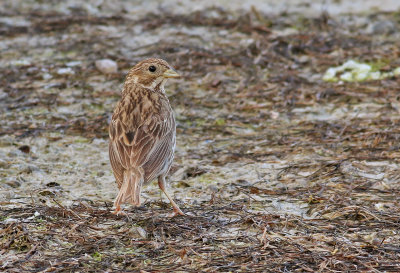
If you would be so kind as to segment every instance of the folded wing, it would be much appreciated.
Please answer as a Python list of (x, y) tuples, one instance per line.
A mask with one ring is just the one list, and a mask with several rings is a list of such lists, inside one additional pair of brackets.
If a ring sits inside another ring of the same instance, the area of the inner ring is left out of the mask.
[[(127, 113), (122, 114), (117, 112), (113, 116), (109, 130), (110, 135), (109, 152), (111, 164), (119, 188), (123, 185), (124, 172), (129, 169), (136, 169), (143, 168), (146, 182), (154, 179), (163, 171), (168, 171), (169, 166), (172, 161), (175, 142), (175, 123), (172, 111), (160, 111), (153, 114), (147, 118), (143, 119), (143, 115), (136, 118), (124, 119)], [(128, 125), (125, 121), (129, 121)]]

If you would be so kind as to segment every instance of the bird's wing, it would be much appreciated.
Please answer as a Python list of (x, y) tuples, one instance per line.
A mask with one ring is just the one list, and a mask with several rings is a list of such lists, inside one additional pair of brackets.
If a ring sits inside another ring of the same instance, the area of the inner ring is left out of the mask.
[(172, 128), (157, 144), (153, 150), (149, 155), (147, 162), (144, 164), (143, 168), (145, 172), (145, 177), (146, 181), (151, 181), (157, 177), (161, 173), (167, 173), (172, 162), (175, 145), (175, 123), (172, 118), (173, 123), (171, 126)]
[[(169, 135), (175, 132), (175, 124), (172, 112), (169, 107), (166, 110), (163, 106), (160, 111), (153, 112), (143, 119), (144, 115), (135, 116), (135, 112), (121, 114), (121, 112), (115, 112), (109, 128), (110, 140), (109, 149), (111, 165), (119, 187), (123, 184), (123, 173), (125, 169), (134, 168), (145, 167), (145, 172), (153, 172), (157, 170), (159, 166), (158, 160), (153, 159), (164, 149), (168, 149)], [(123, 117), (130, 114), (128, 119)], [(145, 164), (148, 162), (153, 162), (150, 164)]]

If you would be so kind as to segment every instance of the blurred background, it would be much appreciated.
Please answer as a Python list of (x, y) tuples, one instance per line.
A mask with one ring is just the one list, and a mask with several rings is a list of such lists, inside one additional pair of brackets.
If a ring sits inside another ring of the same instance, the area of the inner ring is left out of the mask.
[[(137, 62), (147, 57), (160, 57), (168, 61), (184, 78), (167, 82), (166, 90), (177, 117), (177, 147), (170, 175), (170, 191), (183, 209), (195, 216), (213, 214), (216, 220), (203, 231), (203, 245), (211, 244), (208, 227), (215, 229), (228, 238), (232, 231), (221, 227), (223, 221), (237, 221), (233, 228), (245, 238), (220, 247), (242, 251), (243, 272), (262, 270), (265, 259), (281, 259), (286, 262), (267, 262), (275, 270), (370, 270), (396, 270), (399, 259), (399, 155), (400, 0), (313, 1), (309, 0), (197, 1), (112, 1), (100, 0), (78, 1), (27, 1), (1, 0), (0, 8), (0, 202), (7, 215), (1, 218), (3, 228), (24, 216), (12, 214), (27, 209), (27, 215), (52, 207), (72, 207), (83, 203), (104, 209), (111, 206), (117, 190), (108, 160), (108, 124), (113, 108), (118, 100), (126, 72)], [(159, 201), (161, 197), (157, 185), (146, 186), (142, 198), (146, 210), (129, 209), (138, 217), (147, 213), (163, 214), (170, 208)], [(199, 248), (194, 251), (173, 255), (186, 271), (190, 268), (187, 256), (195, 260), (211, 250)], [(242, 267), (219, 268), (218, 264), (235, 262), (235, 257), (227, 256), (228, 262), (216, 259), (209, 263), (209, 271), (237, 270)], [(149, 270), (164, 268), (142, 262), (152, 256), (146, 252), (130, 264)], [(101, 248), (84, 252), (98, 264), (110, 260), (93, 257)], [(300, 251), (292, 241), (308, 249), (297, 258), (286, 254)], [(245, 264), (246, 251), (261, 254)], [(147, 232), (158, 230), (142, 224), (141, 228)], [(280, 251), (264, 248), (267, 241)], [(31, 253), (29, 243), (22, 254)]]

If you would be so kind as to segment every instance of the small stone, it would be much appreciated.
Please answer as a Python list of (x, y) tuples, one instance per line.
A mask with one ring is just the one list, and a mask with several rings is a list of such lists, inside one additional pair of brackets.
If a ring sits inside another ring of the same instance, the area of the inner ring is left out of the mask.
[(23, 145), (17, 148), (24, 153), (29, 153), (30, 151), (31, 150), (29, 145)]
[(309, 56), (305, 55), (301, 55), (303, 56), (300, 56), (297, 60), (299, 63), (304, 64), (308, 62), (309, 62), (310, 59)]
[(7, 93), (2, 90), (0, 90), (0, 100), (3, 99), (4, 99), (9, 95)]
[(8, 218), (4, 220), (3, 223), (4, 224), (6, 224), (17, 223), (21, 221), (15, 218)]
[(78, 66), (82, 64), (80, 61), (73, 61), (69, 62), (65, 64), (66, 66), (71, 67)]
[(272, 119), (276, 119), (279, 118), (280, 115), (279, 112), (274, 111), (270, 111), (270, 116)]
[(141, 238), (144, 239), (148, 238), (147, 237), (147, 233), (146, 230), (145, 230), (141, 227), (136, 227), (136, 230)]
[(108, 59), (103, 59), (95, 62), (95, 65), (98, 70), (105, 74), (112, 74), (117, 72), (118, 66), (117, 68), (117, 64), (115, 61)]
[(74, 69), (72, 69), (68, 67), (69, 68), (61, 68), (57, 70), (57, 74), (60, 75), (72, 75), (76, 73), (72, 70)]
[(13, 180), (6, 182), (7, 185), (13, 188), (19, 188), (21, 185), (21, 183), (17, 181)]
[(383, 211), (384, 209), (384, 204), (382, 203), (377, 203), (376, 202), (375, 207), (378, 211)]
[(218, 188), (217, 187), (213, 185), (209, 185), (207, 188), (208, 191), (214, 192), (218, 192)]
[(46, 73), (42, 74), (43, 81), (44, 80), (48, 80), (52, 78), (52, 75), (48, 73)]
[(29, 60), (25, 59), (21, 59), (19, 60), (15, 60), (11, 62), (12, 65), (17, 66), (27, 66), (31, 65), (31, 62)]
[(33, 164), (26, 163), (22, 163), (24, 164), (19, 164), (14, 166), (18, 166), (19, 169), (21, 173), (27, 173), (29, 174), (33, 172), (39, 172), (40, 170), (41, 169), (37, 166)]
[(391, 34), (395, 32), (397, 28), (393, 21), (388, 20), (384, 20), (382, 21), (376, 22), (376, 23), (372, 25), (372, 33), (377, 34)]
[(9, 168), (10, 165), (9, 162), (6, 161), (2, 159), (0, 159), (0, 168), (5, 168), (3, 169), (8, 168)]

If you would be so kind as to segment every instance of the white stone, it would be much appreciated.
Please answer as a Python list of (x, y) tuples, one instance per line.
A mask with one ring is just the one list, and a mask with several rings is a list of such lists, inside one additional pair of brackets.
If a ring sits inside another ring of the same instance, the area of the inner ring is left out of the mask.
[(52, 75), (48, 73), (44, 73), (42, 76), (43, 80), (48, 80), (52, 78)]
[(72, 61), (65, 64), (65, 65), (69, 67), (72, 67), (81, 65), (81, 62), (79, 61)]
[(117, 68), (117, 64), (115, 61), (108, 59), (103, 59), (101, 60), (97, 60), (95, 63), (96, 68), (100, 71), (105, 74), (112, 74), (117, 72), (118, 66)]
[(61, 68), (57, 70), (57, 74), (60, 75), (72, 75), (76, 73), (72, 70), (74, 69), (72, 69), (68, 67), (69, 68)]
[(21, 59), (19, 60), (15, 60), (11, 62), (12, 65), (17, 66), (27, 66), (31, 65), (31, 61), (26, 59)]

